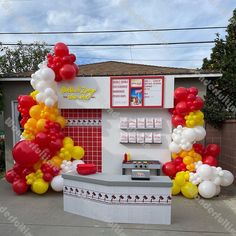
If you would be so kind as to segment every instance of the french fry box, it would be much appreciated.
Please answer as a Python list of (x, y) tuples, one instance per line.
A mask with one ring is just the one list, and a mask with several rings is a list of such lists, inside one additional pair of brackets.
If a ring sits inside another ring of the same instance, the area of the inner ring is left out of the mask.
[(78, 164), (77, 167), (77, 172), (81, 175), (86, 175), (95, 174), (96, 172), (96, 166), (93, 164)]

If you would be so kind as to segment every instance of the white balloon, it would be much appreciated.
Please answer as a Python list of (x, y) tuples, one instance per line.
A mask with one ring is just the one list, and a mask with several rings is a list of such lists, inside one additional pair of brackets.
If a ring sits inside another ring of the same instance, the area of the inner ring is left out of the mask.
[(55, 77), (55, 74), (53, 70), (47, 67), (45, 67), (39, 70), (41, 70), (41, 79), (47, 81), (54, 81)]
[(181, 149), (178, 144), (174, 143), (176, 142), (171, 142), (169, 145), (169, 150), (172, 152), (177, 153), (181, 151)]
[(195, 139), (196, 138), (196, 134), (193, 128), (185, 128), (182, 133), (182, 138), (183, 138), (189, 142), (193, 142)]
[(217, 176), (216, 177), (212, 179), (212, 182), (218, 186), (221, 185), (221, 177)]
[(208, 164), (204, 164), (202, 165), (198, 168), (196, 172), (199, 176), (200, 178), (201, 176), (202, 180), (210, 180), (213, 176), (213, 172), (211, 166), (207, 165)]
[(48, 86), (46, 82), (42, 81), (39, 81), (36, 85), (36, 89), (40, 91), (44, 91)]
[(52, 88), (48, 87), (49, 88), (46, 88), (44, 92), (46, 96), (51, 96), (55, 94), (54, 90)]
[(36, 95), (36, 100), (39, 102), (44, 102), (45, 98), (44, 94), (41, 92)]
[(225, 187), (230, 185), (234, 182), (234, 178), (233, 174), (229, 171), (227, 170), (223, 170), (223, 176), (221, 178), (221, 183), (220, 185)]
[(199, 184), (198, 189), (200, 195), (205, 198), (211, 198), (215, 196), (216, 192), (216, 186), (213, 182), (209, 181), (203, 181), (203, 182)]
[(50, 98), (46, 98), (45, 101), (45, 105), (49, 107), (53, 106), (55, 103), (55, 102), (52, 98), (48, 97)]
[(57, 175), (59, 176), (56, 176), (52, 179), (51, 184), (52, 189), (55, 191), (59, 192), (63, 190), (63, 179), (61, 175)]
[(193, 128), (196, 134), (196, 140), (194, 141), (200, 141), (204, 139), (206, 135), (206, 131), (204, 127), (200, 126), (195, 126), (197, 127)]
[(221, 189), (220, 185), (216, 185), (216, 191), (215, 196), (219, 195), (221, 191)]

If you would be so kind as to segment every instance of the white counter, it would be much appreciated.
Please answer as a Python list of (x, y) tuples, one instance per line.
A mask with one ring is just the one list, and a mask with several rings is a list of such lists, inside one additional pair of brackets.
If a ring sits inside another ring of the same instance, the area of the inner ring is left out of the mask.
[(63, 191), (64, 199), (64, 210), (76, 214), (95, 219), (107, 222), (118, 223), (156, 224), (171, 224), (171, 189), (172, 183), (169, 177), (163, 176), (151, 176), (150, 181), (136, 180), (131, 180), (130, 175), (120, 175), (98, 174), (83, 176), (71, 173), (63, 174), (64, 182), (64, 187)]

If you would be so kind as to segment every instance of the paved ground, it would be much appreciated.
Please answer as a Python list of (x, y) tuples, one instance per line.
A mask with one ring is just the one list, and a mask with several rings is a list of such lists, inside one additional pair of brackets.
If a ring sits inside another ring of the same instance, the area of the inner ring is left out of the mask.
[[(66, 235), (71, 236), (77, 235), (90, 236), (149, 236), (153, 235), (158, 236), (195, 236), (199, 235), (204, 236), (220, 236), (233, 235), (226, 231), (227, 223), (230, 227), (230, 223), (235, 224), (232, 228), (236, 229), (236, 186), (225, 189), (220, 197), (210, 200), (206, 200), (205, 203), (211, 204), (204, 207), (196, 200), (189, 200), (180, 196), (174, 197), (173, 202), (172, 225), (168, 226), (160, 225), (136, 225), (130, 224), (110, 225), (106, 223), (93, 220), (68, 213), (63, 211), (63, 203), (62, 194), (51, 192), (43, 196), (39, 196), (31, 193), (21, 196), (16, 196), (11, 190), (11, 186), (4, 181), (6, 180), (0, 180), (0, 236), (7, 236), (26, 235), (43, 236), (62, 236)], [(213, 212), (221, 214), (224, 221), (220, 223), (212, 216)], [(20, 232), (20, 226), (16, 227), (18, 222), (26, 224), (26, 234)], [(7, 210), (12, 217), (13, 224), (5, 215)], [(17, 219), (13, 220), (13, 217), (17, 217)], [(208, 211), (210, 207), (213, 209)]]

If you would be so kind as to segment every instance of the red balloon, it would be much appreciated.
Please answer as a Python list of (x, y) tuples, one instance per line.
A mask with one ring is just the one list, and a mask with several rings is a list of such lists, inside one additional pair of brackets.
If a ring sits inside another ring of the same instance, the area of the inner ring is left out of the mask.
[(201, 155), (203, 155), (204, 151), (204, 146), (203, 145), (199, 143), (194, 143), (196, 144), (193, 144), (194, 151)]
[(73, 65), (67, 64), (66, 64), (60, 69), (59, 73), (62, 79), (66, 80), (70, 80), (74, 79), (76, 75), (76, 71)]
[(13, 168), (13, 169), (16, 173), (20, 175), (25, 167), (26, 166), (23, 166), (18, 163), (14, 163)]
[(193, 101), (193, 105), (196, 111), (197, 110), (201, 110), (202, 109), (204, 105), (204, 100), (203, 102), (202, 98), (198, 97)]
[(25, 180), (24, 179), (21, 179), (14, 181), (12, 185), (13, 191), (18, 194), (20, 195), (21, 194), (25, 194), (23, 193), (27, 192), (28, 188), (28, 186)]
[(213, 156), (209, 156), (211, 155), (203, 157), (203, 158), (202, 160), (203, 164), (207, 164), (211, 166), (217, 166), (218, 164), (218, 163), (217, 159)]
[(195, 87), (190, 87), (189, 89), (188, 87), (188, 92), (193, 95), (196, 96), (198, 93), (198, 89)]
[(50, 173), (44, 173), (43, 178), (46, 182), (51, 182), (52, 178), (53, 180), (53, 175)]
[(49, 148), (52, 154), (55, 154), (56, 152), (60, 150), (60, 149), (63, 145), (63, 143), (61, 139), (55, 139), (57, 140), (52, 140), (49, 145)]
[(79, 67), (74, 63), (72, 64), (75, 69), (76, 73), (76, 76), (79, 72)]
[(162, 170), (164, 174), (170, 177), (174, 177), (176, 173), (176, 168), (174, 163), (172, 162), (168, 162), (166, 163), (162, 166)]
[(69, 54), (71, 62), (72, 63), (74, 63), (76, 60), (76, 56), (73, 54)]
[(41, 149), (40, 149), (38, 144), (32, 142), (27, 140), (22, 140), (15, 145), (12, 152), (14, 160), (19, 164), (25, 166), (31, 166), (33, 165), (40, 160), (40, 155)]
[(208, 144), (206, 148), (206, 154), (209, 155), (213, 155), (211, 156), (217, 157), (220, 153), (220, 149), (219, 145), (215, 144)]
[(185, 126), (185, 120), (183, 116), (179, 115), (172, 115), (172, 123), (174, 127), (177, 127), (178, 125)]
[(189, 111), (187, 104), (185, 101), (181, 101), (183, 102), (179, 102), (176, 106), (175, 111), (176, 109), (177, 114), (184, 115), (188, 113)]
[(8, 170), (5, 174), (5, 178), (9, 183), (13, 183), (16, 179), (16, 178), (20, 176), (12, 169), (10, 170)]
[(21, 174), (21, 177), (25, 178), (26, 176), (35, 171), (33, 168), (33, 167), (29, 168), (24, 168)]
[(36, 136), (35, 138), (35, 142), (42, 148), (47, 147), (50, 140), (49, 139), (46, 133), (42, 132), (39, 132)]
[(36, 105), (36, 102), (31, 96), (27, 95), (20, 95), (18, 98), (18, 102), (20, 106), (20, 107), (29, 109), (30, 108), (34, 105)]
[(186, 171), (187, 169), (186, 170), (186, 165), (183, 163), (182, 163), (178, 166), (180, 167), (180, 171)]
[(183, 163), (183, 159), (180, 157), (176, 157), (174, 160), (175, 165), (181, 165), (179, 164)]
[(175, 89), (174, 93), (174, 97), (177, 101), (181, 101), (186, 100), (188, 93), (187, 89), (183, 87), (178, 87), (180, 88)]
[(56, 56), (61, 57), (68, 55), (69, 55), (69, 50), (67, 46), (68, 45), (63, 44), (65, 43), (60, 42), (58, 43), (54, 46), (54, 52)]
[(196, 98), (196, 96), (190, 93), (190, 95), (189, 93), (186, 100), (188, 101), (186, 102), (193, 102)]

